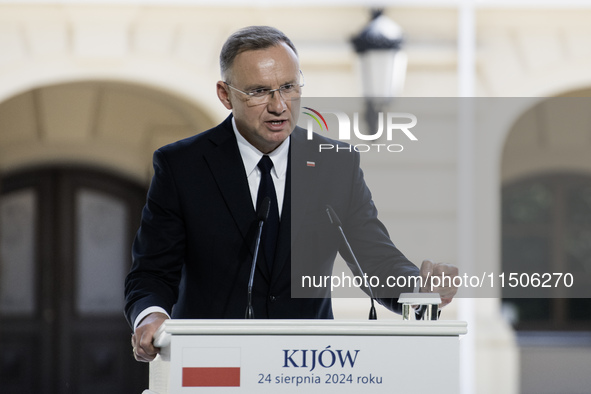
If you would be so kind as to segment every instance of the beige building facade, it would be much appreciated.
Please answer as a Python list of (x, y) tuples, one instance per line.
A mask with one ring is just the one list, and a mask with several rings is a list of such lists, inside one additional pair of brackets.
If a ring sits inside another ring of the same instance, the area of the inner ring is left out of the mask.
[[(40, 177), (43, 170), (70, 171), (82, 168), (110, 176), (103, 183), (124, 181), (132, 188), (147, 189), (151, 175), (151, 155), (158, 147), (212, 127), (228, 115), (215, 94), (215, 82), (219, 79), (218, 54), (225, 37), (244, 25), (267, 24), (281, 28), (296, 44), (306, 79), (305, 95), (312, 97), (360, 97), (362, 89), (358, 60), (349, 41), (368, 22), (369, 10), (360, 0), (341, 5), (326, 0), (307, 5), (255, 2), (250, 6), (189, 0), (177, 2), (54, 2), (0, 2), (0, 177), (17, 186), (20, 173)], [(400, 195), (385, 182), (382, 161), (369, 159), (363, 163), (380, 214), (397, 245), (416, 263), (427, 257), (478, 270), (502, 270), (502, 199), (504, 187), (532, 176), (557, 173), (591, 177), (591, 118), (584, 119), (585, 109), (570, 116), (571, 109), (546, 105), (548, 97), (587, 96), (591, 87), (591, 6), (556, 2), (541, 7), (487, 2), (382, 2), (387, 16), (396, 21), (405, 32), (408, 69), (402, 97), (525, 97), (511, 104), (502, 100), (496, 113), (504, 113), (502, 119), (488, 119), (486, 113), (469, 115), (456, 134), (437, 137), (419, 154), (398, 159), (387, 177), (395, 176), (397, 187), (411, 192)], [(458, 299), (444, 311), (443, 318), (469, 321), (469, 334), (462, 339), (462, 393), (582, 393), (591, 381), (583, 366), (591, 363), (590, 339), (579, 332), (580, 342), (557, 339), (570, 336), (567, 330), (525, 341), (504, 317), (500, 298)], [(30, 290), (16, 289), (12, 295), (0, 289), (0, 312), (12, 319), (37, 309), (34, 285)], [(365, 300), (335, 300), (336, 318), (366, 318)], [(3, 252), (4, 288), (8, 277), (39, 282), (40, 251), (28, 272), (7, 268), (10, 258)], [(82, 193), (78, 207), (99, 206), (98, 217), (121, 217), (110, 199), (99, 203)], [(107, 316), (114, 311), (100, 311), (101, 293), (85, 295), (91, 301), (72, 316)], [(67, 286), (80, 287), (84, 271), (101, 260), (88, 259), (88, 268), (73, 267)], [(26, 229), (10, 232), (24, 249), (36, 241)], [(3, 213), (15, 212), (21, 202), (6, 191), (5, 206)], [(17, 220), (32, 221), (40, 206), (32, 203), (31, 217)], [(466, 33), (472, 41), (468, 49), (460, 44)], [(0, 227), (5, 235), (11, 230), (11, 222)], [(471, 80), (457, 70), (467, 67)], [(41, 319), (52, 321), (47, 312)], [(379, 317), (390, 318), (384, 310)]]

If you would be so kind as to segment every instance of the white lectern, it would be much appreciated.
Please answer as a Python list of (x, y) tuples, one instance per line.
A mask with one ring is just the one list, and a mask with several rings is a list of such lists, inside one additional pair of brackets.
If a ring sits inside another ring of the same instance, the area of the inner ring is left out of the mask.
[(155, 344), (161, 348), (161, 354), (150, 365), (150, 387), (145, 393), (169, 394), (230, 393), (406, 393), (420, 393), (457, 394), (459, 390), (459, 336), (467, 332), (466, 323), (451, 321), (350, 321), (328, 320), (167, 320), (157, 333)]

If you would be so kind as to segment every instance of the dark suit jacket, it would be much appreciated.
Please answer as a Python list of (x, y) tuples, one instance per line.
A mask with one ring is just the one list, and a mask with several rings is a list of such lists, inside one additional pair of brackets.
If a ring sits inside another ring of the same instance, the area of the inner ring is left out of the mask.
[[(133, 265), (125, 283), (126, 315), (131, 325), (142, 310), (150, 306), (161, 306), (176, 318), (244, 318), (247, 287), (253, 253), (257, 222), (242, 161), (232, 128), (231, 116), (218, 126), (202, 133), (159, 149), (154, 154), (154, 175), (143, 212), (141, 224), (133, 246)], [(264, 264), (258, 264), (254, 280), (253, 304), (256, 318), (333, 318), (329, 294), (320, 294), (323, 298), (292, 298), (291, 279), (303, 274), (330, 275), (336, 254), (342, 244), (335, 227), (331, 226), (324, 208), (329, 203), (340, 217), (354, 251), (369, 274), (418, 275), (418, 269), (403, 256), (390, 241), (386, 230), (377, 217), (377, 213), (359, 167), (359, 154), (345, 149), (319, 152), (318, 143), (348, 145), (315, 135), (312, 141), (307, 140), (305, 130), (298, 127), (292, 133), (285, 195), (275, 261), (272, 271)], [(391, 309), (397, 309), (396, 299), (386, 298), (380, 301)], [(400, 291), (413, 291), (410, 286)]]

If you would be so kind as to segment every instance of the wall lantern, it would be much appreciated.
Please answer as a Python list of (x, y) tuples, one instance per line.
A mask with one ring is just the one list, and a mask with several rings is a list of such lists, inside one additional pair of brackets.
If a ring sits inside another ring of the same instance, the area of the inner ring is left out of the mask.
[(360, 59), (363, 91), (367, 106), (366, 118), (372, 130), (376, 130), (374, 126), (377, 122), (377, 113), (390, 101), (401, 94), (406, 74), (407, 64), (406, 54), (402, 49), (404, 39), (401, 27), (383, 14), (383, 9), (374, 9), (372, 13), (372, 19), (368, 24), (357, 36), (353, 37), (351, 41)]

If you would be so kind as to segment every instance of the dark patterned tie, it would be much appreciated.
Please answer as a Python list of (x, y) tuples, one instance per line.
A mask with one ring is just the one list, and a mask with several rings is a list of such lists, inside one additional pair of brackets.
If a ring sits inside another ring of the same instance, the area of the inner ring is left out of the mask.
[(271, 202), (268, 218), (264, 225), (262, 235), (261, 245), (267, 263), (270, 270), (272, 269), (276, 246), (279, 227), (279, 216), (277, 199), (273, 180), (270, 172), (273, 166), (272, 160), (265, 154), (258, 164), (261, 174), (261, 178), (257, 196), (257, 212), (259, 214), (260, 206), (265, 197), (269, 197)]

